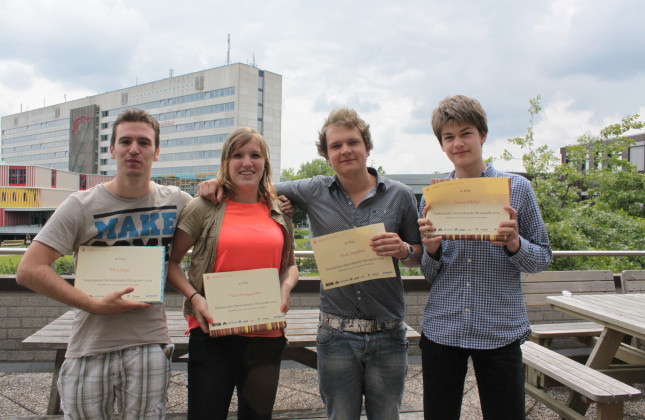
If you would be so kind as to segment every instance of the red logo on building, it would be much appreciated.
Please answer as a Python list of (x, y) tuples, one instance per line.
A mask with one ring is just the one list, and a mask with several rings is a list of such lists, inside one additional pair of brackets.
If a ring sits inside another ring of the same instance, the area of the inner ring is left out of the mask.
[(80, 124), (84, 122), (88, 124), (92, 122), (92, 118), (88, 116), (80, 116), (75, 119), (72, 126), (72, 132), (76, 134), (78, 133), (78, 129), (80, 125)]

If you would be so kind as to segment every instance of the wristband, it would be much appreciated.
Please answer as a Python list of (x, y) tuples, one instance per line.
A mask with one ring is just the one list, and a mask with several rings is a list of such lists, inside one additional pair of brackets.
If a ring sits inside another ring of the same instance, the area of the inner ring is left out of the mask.
[(188, 300), (192, 303), (192, 299), (194, 296), (199, 294), (200, 293), (196, 291), (196, 292), (193, 293)]

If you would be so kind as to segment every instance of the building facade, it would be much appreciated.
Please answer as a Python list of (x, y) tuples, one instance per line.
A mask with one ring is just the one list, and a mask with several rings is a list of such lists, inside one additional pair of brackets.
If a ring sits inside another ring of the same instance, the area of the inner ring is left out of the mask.
[(89, 174), (82, 174), (35, 166), (7, 165), (0, 165), (0, 240), (27, 239), (35, 236), (58, 206), (70, 195), (76, 191), (88, 189), (100, 183), (109, 181), (112, 176)]
[[(636, 170), (642, 173), (645, 172), (645, 133), (638, 133), (640, 134), (626, 135), (624, 137), (631, 139), (634, 143), (621, 153), (621, 158), (629, 161), (635, 166)], [(569, 159), (567, 155), (567, 148), (565, 147), (560, 148), (561, 159), (561, 163), (565, 164), (569, 162)], [(579, 169), (582, 171), (595, 165), (594, 161), (592, 156), (589, 156), (589, 159), (585, 162), (584, 166)], [(606, 143), (611, 142), (611, 140), (607, 140)]]
[(135, 107), (145, 109), (159, 121), (161, 128), (160, 159), (153, 167), (152, 175), (157, 180), (169, 179), (168, 183), (195, 184), (189, 180), (213, 177), (218, 172), (222, 145), (227, 136), (238, 127), (247, 126), (257, 129), (266, 138), (271, 154), (271, 162), (276, 183), (280, 173), (282, 82), (282, 76), (247, 65), (238, 63), (174, 77), (2, 117), (1, 156), (4, 164), (12, 166), (35, 165), (57, 170), (110, 176), (115, 174), (116, 166), (110, 152), (111, 124), (124, 109)]

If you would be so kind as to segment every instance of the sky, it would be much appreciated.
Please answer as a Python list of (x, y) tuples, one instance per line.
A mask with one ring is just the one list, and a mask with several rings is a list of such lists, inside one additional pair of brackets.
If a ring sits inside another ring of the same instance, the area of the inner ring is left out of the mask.
[[(499, 157), (508, 146), (507, 139), (527, 135), (529, 99), (540, 95), (543, 109), (533, 121), (536, 143), (557, 150), (585, 134), (597, 135), (601, 128), (631, 114), (645, 114), (645, 38), (642, 31), (645, 3), (641, 0), (450, 1), (428, 0), (393, 1), (229, 0), (178, 1), (154, 0), (2, 0), (0, 29), (0, 116), (167, 78), (171, 68), (176, 76), (227, 64), (228, 34), (231, 38), (230, 61), (251, 64), (283, 76), (282, 168), (295, 168), (317, 157), (314, 142), (327, 114), (336, 107), (352, 106), (371, 127), (374, 148), (367, 161), (392, 174), (448, 172), (452, 167), (431, 130), (430, 115), (441, 99), (460, 93), (478, 99), (487, 112), (489, 129), (483, 157)], [(499, 170), (523, 170), (520, 159), (494, 163)], [(519, 149), (509, 148), (519, 158)]]

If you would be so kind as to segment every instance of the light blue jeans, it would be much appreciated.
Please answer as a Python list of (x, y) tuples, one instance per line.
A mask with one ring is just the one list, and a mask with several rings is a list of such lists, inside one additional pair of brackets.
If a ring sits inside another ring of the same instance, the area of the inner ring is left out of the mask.
[(399, 418), (399, 410), (401, 405), (407, 369), (407, 352), (406, 325), (402, 325), (391, 330), (368, 334), (344, 332), (322, 325), (318, 327), (317, 344), (319, 384), (321, 396), (326, 406), (327, 416), (330, 420), (348, 420), (359, 419), (362, 406), (362, 398), (364, 394), (367, 417), (371, 420), (394, 420)]

